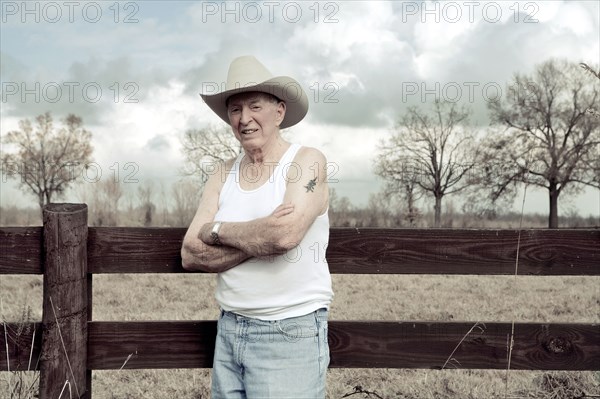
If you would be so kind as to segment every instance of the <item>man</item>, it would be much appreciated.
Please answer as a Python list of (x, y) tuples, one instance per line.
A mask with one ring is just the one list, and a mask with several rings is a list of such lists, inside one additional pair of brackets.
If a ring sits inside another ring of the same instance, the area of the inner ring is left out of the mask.
[(320, 151), (288, 142), (281, 137), (280, 129), (290, 127), (301, 121), (308, 111), (308, 98), (296, 80), (285, 76), (274, 77), (254, 56), (236, 58), (229, 67), (226, 90), (220, 93), (202, 96), (209, 107), (231, 126), (234, 135), (241, 143), (243, 151), (238, 157), (219, 165), (207, 181), (198, 210), (185, 236), (182, 251), (183, 268), (218, 273), (216, 298), (221, 308), (213, 369), (212, 398), (324, 398), (326, 369), (329, 363), (329, 350), (327, 342), (327, 312), (333, 296), (325, 252), (329, 237), (328, 192), (326, 177), (326, 159)]

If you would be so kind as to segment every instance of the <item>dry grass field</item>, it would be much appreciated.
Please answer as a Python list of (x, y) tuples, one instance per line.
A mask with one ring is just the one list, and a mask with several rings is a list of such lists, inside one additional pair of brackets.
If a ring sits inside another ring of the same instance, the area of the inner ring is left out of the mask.
[[(451, 320), (480, 321), (586, 322), (600, 323), (600, 277), (555, 277), (378, 275), (333, 275), (335, 296), (330, 315), (330, 320), (425, 320), (446, 321)], [(498, 398), (579, 398), (600, 395), (600, 372), (569, 372), (509, 371), (507, 384), (505, 371), (465, 370), (331, 369), (328, 374), (328, 398), (433, 398), (479, 399)], [(219, 311), (213, 296), (214, 276), (199, 274), (171, 275), (125, 275), (94, 275), (94, 320), (174, 320), (215, 319)], [(95, 399), (187, 398), (192, 399), (209, 398), (210, 369), (189, 370), (146, 370), (94, 371), (93, 376), (93, 393)], [(17, 321), (23, 318), (23, 309), (30, 307), (32, 320), (41, 320), (42, 281), (40, 276), (2, 276), (0, 282), (1, 318), (7, 321)], [(7, 397), (7, 382), (14, 375), (4, 372), (0, 374), (0, 397)], [(355, 394), (357, 385), (365, 392)]]

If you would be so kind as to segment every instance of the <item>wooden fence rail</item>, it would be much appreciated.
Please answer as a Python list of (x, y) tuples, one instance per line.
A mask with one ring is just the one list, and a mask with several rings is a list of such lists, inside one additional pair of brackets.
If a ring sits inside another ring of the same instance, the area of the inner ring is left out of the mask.
[[(43, 319), (41, 323), (4, 323), (0, 336), (0, 370), (27, 370), (30, 357), (37, 360), (31, 367), (40, 370), (40, 399), (56, 398), (66, 380), (71, 381), (78, 398), (91, 398), (91, 370), (163, 368), (211, 368), (216, 330), (216, 321), (172, 321), (104, 322), (91, 320), (92, 308), (91, 287), (93, 273), (182, 273), (180, 250), (185, 228), (87, 228), (87, 206), (79, 204), (51, 204), (44, 209), (44, 227), (0, 228), (0, 274), (44, 274)], [(332, 229), (327, 255), (331, 272), (349, 274), (453, 274), (510, 275), (515, 273), (515, 259), (519, 232), (515, 230), (490, 230)], [(510, 323), (483, 322), (467, 335), (476, 322), (376, 321), (329, 321), (331, 367), (444, 368), (503, 369), (507, 367), (507, 341), (512, 327)], [(516, 323), (510, 369), (563, 370), (600, 370), (600, 325), (587, 323)], [(600, 230), (525, 230), (521, 232), (518, 275), (577, 275), (598, 276), (600, 272)], [(446, 363), (453, 352), (453, 362)]]

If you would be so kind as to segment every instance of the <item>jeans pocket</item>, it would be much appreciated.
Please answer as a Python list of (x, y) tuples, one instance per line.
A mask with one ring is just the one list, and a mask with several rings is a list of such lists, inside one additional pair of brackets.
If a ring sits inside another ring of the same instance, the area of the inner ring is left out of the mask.
[(276, 324), (277, 331), (288, 341), (294, 342), (300, 340), (298, 339), (314, 338), (318, 336), (318, 327), (314, 322), (304, 316), (301, 317), (278, 321)]

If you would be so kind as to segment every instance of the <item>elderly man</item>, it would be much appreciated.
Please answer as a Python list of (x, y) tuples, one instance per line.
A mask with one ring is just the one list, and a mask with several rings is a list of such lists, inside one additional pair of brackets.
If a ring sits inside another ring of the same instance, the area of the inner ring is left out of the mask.
[(198, 210), (185, 236), (182, 249), (183, 267), (188, 270), (198, 270), (217, 273), (216, 299), (221, 307), (212, 376), (212, 398), (324, 398), (326, 372), (329, 362), (329, 350), (327, 340), (327, 312), (333, 296), (325, 252), (329, 237), (328, 200), (325, 156), (316, 149), (289, 143), (281, 137), (280, 129), (290, 127), (301, 121), (308, 111), (308, 98), (296, 80), (285, 76), (274, 77), (254, 56), (236, 58), (229, 67), (226, 90), (220, 93), (202, 96), (207, 105), (229, 125), (244, 149), (238, 157), (219, 165), (207, 181)]

